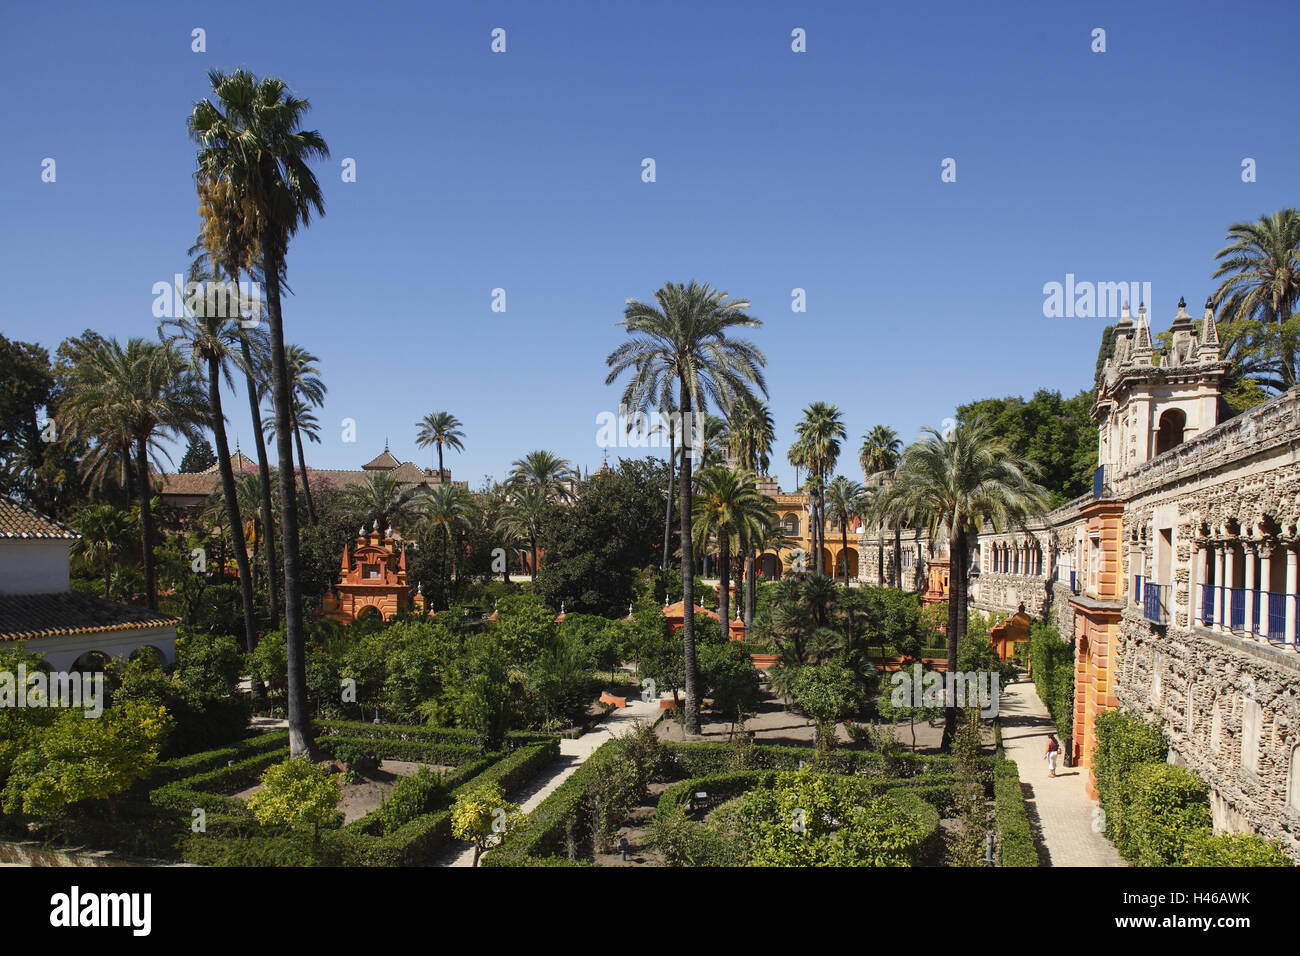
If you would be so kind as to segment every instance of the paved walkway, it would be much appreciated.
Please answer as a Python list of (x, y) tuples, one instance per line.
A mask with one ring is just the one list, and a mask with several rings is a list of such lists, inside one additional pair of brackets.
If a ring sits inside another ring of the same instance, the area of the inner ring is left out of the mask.
[(1098, 867), (1126, 865), (1114, 847), (1102, 833), (1093, 830), (1097, 804), (1086, 795), (1087, 770), (1058, 765), (1056, 778), (1049, 777), (1045, 754), (1047, 735), (1056, 729), (1032, 682), (1026, 678), (1005, 687), (1000, 704), (1000, 718), (1005, 756), (1017, 763), (1031, 822), (1035, 823), (1050, 866), (1077, 866)]
[[(659, 712), (658, 702), (646, 703), (636, 699), (629, 699), (627, 707), (613, 712), (601, 722), (596, 729), (576, 739), (561, 739), (560, 744), (560, 758), (521, 791), (510, 796), (513, 802), (519, 803), (524, 814), (530, 813), (604, 743), (627, 732), (636, 720), (654, 721)], [(457, 842), (438, 855), (429, 865), (436, 866), (469, 867), (473, 865), (473, 847), (469, 843)]]

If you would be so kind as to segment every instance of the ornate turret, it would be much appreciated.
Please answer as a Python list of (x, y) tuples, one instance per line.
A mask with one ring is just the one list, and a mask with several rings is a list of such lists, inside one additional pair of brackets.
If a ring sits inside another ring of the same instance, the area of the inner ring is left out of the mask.
[(1221, 383), (1228, 366), (1222, 362), (1210, 303), (1198, 337), (1196, 322), (1186, 309), (1186, 300), (1181, 298), (1170, 328), (1169, 348), (1160, 356), (1159, 365), (1152, 363), (1157, 353), (1144, 301), (1139, 304), (1137, 320), (1129, 332), (1127, 309), (1115, 329), (1116, 339), (1113, 357), (1105, 363), (1092, 412), (1099, 429), (1099, 463), (1107, 469), (1104, 481), (1108, 485), (1123, 474), (1217, 424)]
[(425, 606), (421, 588), (412, 597), (407, 579), (408, 565), (405, 547), (397, 548), (399, 540), (390, 527), (386, 533), (380, 533), (377, 519), (368, 534), (363, 524), (351, 549), (345, 543), (341, 555), (338, 582), (325, 597), (317, 614), (348, 624), (364, 614), (377, 614), (386, 620), (413, 606), (422, 613)]

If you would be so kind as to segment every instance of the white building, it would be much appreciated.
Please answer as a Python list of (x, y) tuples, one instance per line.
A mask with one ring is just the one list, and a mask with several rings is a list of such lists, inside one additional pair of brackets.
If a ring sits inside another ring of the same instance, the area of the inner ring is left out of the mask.
[(175, 662), (176, 617), (122, 604), (70, 590), (70, 551), (78, 533), (15, 501), (0, 496), (0, 647), (20, 646), (29, 652), (41, 654), (54, 672), (90, 669), (90, 655), (101, 655), (105, 658), (128, 657), (140, 647), (153, 647), (168, 666)]

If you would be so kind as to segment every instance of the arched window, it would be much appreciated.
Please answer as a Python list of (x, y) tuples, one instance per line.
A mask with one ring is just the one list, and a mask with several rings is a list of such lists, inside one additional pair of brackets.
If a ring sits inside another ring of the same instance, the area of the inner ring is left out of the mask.
[(1155, 455), (1159, 455), (1173, 448), (1182, 443), (1186, 422), (1186, 414), (1180, 409), (1169, 409), (1160, 416), (1156, 442)]
[(800, 532), (799, 529), (799, 519), (797, 515), (793, 514), (787, 514), (783, 520), (783, 528), (785, 535), (792, 537), (798, 537)]

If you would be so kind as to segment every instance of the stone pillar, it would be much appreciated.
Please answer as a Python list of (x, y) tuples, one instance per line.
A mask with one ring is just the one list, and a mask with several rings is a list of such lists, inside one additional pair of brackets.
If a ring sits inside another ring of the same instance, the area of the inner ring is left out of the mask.
[(1286, 549), (1286, 597), (1283, 604), (1283, 609), (1285, 624), (1285, 643), (1290, 646), (1294, 645), (1296, 640), (1296, 605), (1298, 589), (1297, 572), (1297, 553), (1295, 547), (1289, 544)]
[(1244, 584), (1245, 592), (1244, 599), (1245, 603), (1243, 624), (1245, 633), (1253, 636), (1255, 632), (1254, 611), (1255, 570), (1256, 560), (1256, 545), (1252, 542), (1243, 542), (1245, 573)]
[(1216, 542), (1214, 546), (1215, 550), (1215, 566), (1214, 583), (1215, 587), (1213, 601), (1215, 629), (1220, 631), (1225, 630), (1223, 613), (1225, 605), (1223, 598), (1224, 572), (1224, 554), (1225, 548), (1223, 542)]
[(1188, 581), (1189, 609), (1188, 623), (1189, 627), (1201, 622), (1202, 609), (1203, 607), (1200, 586), (1205, 580), (1205, 569), (1206, 553), (1200, 541), (1192, 539)]
[(1269, 590), (1273, 585), (1273, 546), (1266, 540), (1260, 547), (1260, 618), (1256, 624), (1259, 634), (1269, 637)]
[(1223, 603), (1224, 603), (1223, 626), (1224, 631), (1230, 631), (1233, 607), (1232, 585), (1235, 580), (1235, 551), (1231, 544), (1224, 546), (1225, 561)]

